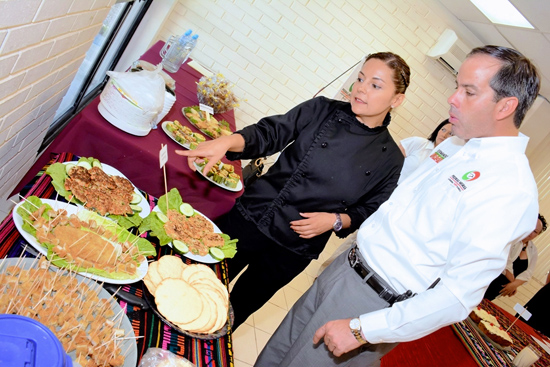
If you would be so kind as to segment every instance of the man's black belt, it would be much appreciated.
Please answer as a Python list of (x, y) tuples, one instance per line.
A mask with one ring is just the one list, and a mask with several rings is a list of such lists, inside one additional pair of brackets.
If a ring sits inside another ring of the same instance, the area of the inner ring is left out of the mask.
[(402, 294), (399, 294), (395, 291), (368, 266), (361, 258), (356, 245), (353, 246), (348, 255), (348, 258), (350, 265), (365, 282), (368, 285), (378, 294), (378, 296), (388, 302), (390, 306), (397, 302), (413, 297), (415, 295), (409, 290)]

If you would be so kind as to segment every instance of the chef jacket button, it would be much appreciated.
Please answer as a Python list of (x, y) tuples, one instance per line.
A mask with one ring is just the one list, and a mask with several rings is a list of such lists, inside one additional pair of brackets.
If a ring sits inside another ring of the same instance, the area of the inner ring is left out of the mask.
[(342, 123), (342, 119), (340, 117), (338, 120), (339, 123)]
[(302, 176), (300, 177), (306, 177), (306, 173), (304, 172), (303, 171), (300, 175)]
[(282, 207), (286, 206), (286, 202), (284, 200), (282, 201), (281, 202), (281, 206), (284, 206)]
[(372, 171), (367, 171), (365, 172), (366, 176), (370, 176), (371, 172)]
[(327, 142), (323, 142), (321, 145), (322, 148), (326, 148), (328, 145), (328, 143)]
[(384, 153), (387, 149), (387, 148), (385, 145), (383, 148), (382, 146), (382, 150)]
[(341, 203), (342, 205), (346, 205), (347, 204), (346, 200), (342, 200)]

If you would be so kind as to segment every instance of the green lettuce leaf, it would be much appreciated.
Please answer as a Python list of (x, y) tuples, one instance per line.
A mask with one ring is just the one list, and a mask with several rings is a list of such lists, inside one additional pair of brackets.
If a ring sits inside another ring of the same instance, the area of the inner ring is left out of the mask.
[(221, 236), (224, 240), (224, 246), (220, 249), (223, 251), (225, 259), (226, 258), (233, 258), (237, 252), (237, 248), (236, 244), (238, 241), (238, 239), (232, 239), (226, 234), (222, 233)]
[[(178, 211), (182, 203), (183, 205), (183, 200), (179, 192), (176, 188), (172, 188), (167, 194), (168, 198), (168, 208)], [(157, 204), (162, 213), (167, 214), (167, 206), (166, 195), (162, 195), (158, 200)]]
[(122, 215), (112, 215), (110, 213), (107, 217), (115, 221), (121, 226), (126, 229), (129, 229), (133, 227), (137, 227), (141, 224), (142, 220), (142, 218), (138, 213), (134, 213), (136, 214), (124, 216)]
[(74, 202), (82, 205), (82, 202), (75, 198), (72, 198), (72, 193), (65, 189), (64, 185), (65, 179), (69, 177), (66, 172), (66, 165), (59, 163), (55, 163), (50, 165), (46, 171), (46, 174), (50, 175), (52, 179), (52, 184), (59, 195), (63, 197), (68, 201)]
[[(31, 196), (26, 198), (23, 204), (18, 207), (17, 212), (23, 219), (23, 223), (22, 228), (27, 232), (36, 237), (36, 229), (29, 223), (34, 220), (32, 220), (31, 215), (43, 205), (42, 201), (37, 196)], [(47, 212), (52, 209), (50, 205), (46, 204), (46, 209), (42, 215), (43, 218), (48, 219)]]
[(149, 231), (151, 236), (157, 237), (161, 246), (163, 246), (171, 242), (172, 238), (167, 235), (164, 227), (164, 223), (158, 217), (156, 212), (152, 211), (146, 218), (145, 217), (139, 227), (139, 231), (143, 233)]

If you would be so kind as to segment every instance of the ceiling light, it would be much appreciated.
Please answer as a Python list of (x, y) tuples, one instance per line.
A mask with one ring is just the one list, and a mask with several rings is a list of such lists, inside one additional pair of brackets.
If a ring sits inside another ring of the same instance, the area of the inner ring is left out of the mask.
[(511, 4), (509, 0), (469, 0), (493, 23), (520, 27), (534, 29), (534, 28), (524, 16)]

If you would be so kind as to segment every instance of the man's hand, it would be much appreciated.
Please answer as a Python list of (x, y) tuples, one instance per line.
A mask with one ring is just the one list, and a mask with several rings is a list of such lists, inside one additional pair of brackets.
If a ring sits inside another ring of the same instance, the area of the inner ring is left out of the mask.
[(349, 325), (351, 318), (346, 319), (341, 319), (328, 322), (321, 327), (315, 332), (313, 340), (314, 344), (316, 344), (322, 340), (330, 351), (332, 352), (334, 356), (338, 357), (361, 346), (351, 331)]
[(332, 229), (333, 224), (335, 220), (335, 215), (331, 213), (319, 212), (312, 213), (301, 213), (299, 214), (306, 219), (297, 220), (290, 222), (290, 228), (296, 232), (301, 238), (305, 238), (307, 239), (312, 238)]

